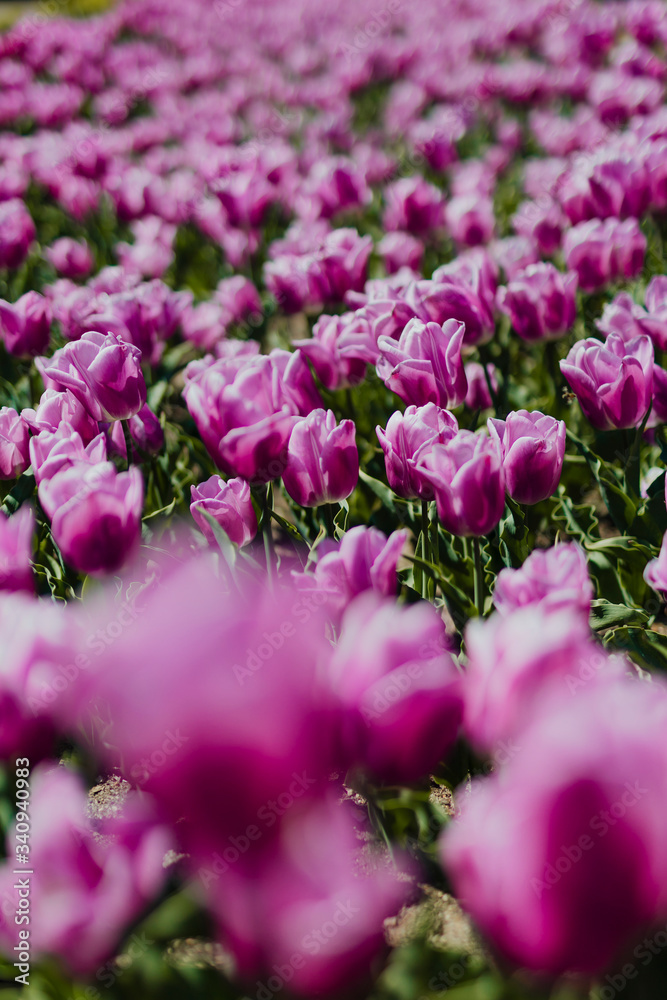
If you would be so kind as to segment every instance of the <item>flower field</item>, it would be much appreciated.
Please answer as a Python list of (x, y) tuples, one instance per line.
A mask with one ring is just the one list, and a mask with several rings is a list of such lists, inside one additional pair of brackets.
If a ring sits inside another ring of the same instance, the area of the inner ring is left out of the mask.
[(128, 0), (79, 19), (56, 0), (43, 0), (0, 35), (0, 987), (30, 1000), (660, 1000), (667, 994), (667, 284), (667, 6), (660, 0), (213, 0)]

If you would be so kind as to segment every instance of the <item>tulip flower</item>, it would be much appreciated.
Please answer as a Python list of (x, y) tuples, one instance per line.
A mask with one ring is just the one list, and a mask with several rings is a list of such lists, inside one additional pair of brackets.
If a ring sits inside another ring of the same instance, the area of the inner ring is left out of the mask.
[(13, 480), (22, 474), (30, 464), (29, 449), (29, 435), (28, 426), (17, 411), (10, 407), (4, 406), (0, 409), (0, 480)]
[(42, 489), (42, 483), (47, 483), (62, 469), (80, 463), (95, 464), (106, 461), (107, 455), (106, 442), (103, 434), (99, 434), (84, 446), (82, 439), (70, 424), (62, 422), (55, 431), (42, 431), (31, 439), (29, 445), (30, 459), (36, 480), (40, 489), (40, 500), (48, 514), (50, 506)]
[(418, 468), (421, 475), (431, 483), (434, 489), (439, 518), (445, 529), (457, 535), (468, 536), (483, 536), (499, 523), (505, 507), (505, 482), (501, 452), (497, 441), (462, 429), (446, 444), (436, 444), (423, 458)]
[(337, 426), (334, 412), (316, 409), (294, 426), (288, 443), (286, 468), (283, 474), (283, 482), (287, 492), (293, 500), (302, 506), (311, 507), (342, 500), (348, 497), (356, 487), (359, 471), (359, 460), (355, 437), (355, 426), (352, 420), (344, 420)]
[(464, 324), (455, 320), (447, 320), (442, 326), (433, 322), (424, 323), (414, 318), (407, 325), (397, 341), (385, 336), (380, 336), (377, 343), (381, 356), (377, 364), (377, 373), (387, 386), (409, 404), (420, 406), (432, 402), (443, 408), (457, 407), (464, 400), (467, 390), (467, 383), (461, 355), (461, 350), (465, 329)]
[(506, 288), (498, 289), (498, 307), (510, 317), (513, 328), (520, 337), (527, 341), (538, 341), (556, 339), (563, 336), (572, 328), (576, 315), (576, 299), (577, 275), (572, 272), (564, 275), (550, 263), (537, 263), (529, 266), (523, 271), (513, 277)]
[(643, 265), (647, 242), (636, 220), (631, 218), (621, 222), (613, 217), (602, 221), (595, 219), (580, 223), (565, 233), (563, 247), (567, 269), (577, 272), (580, 288), (585, 292), (593, 292), (616, 280), (634, 278), (639, 274)]
[(454, 415), (430, 402), (421, 407), (408, 406), (403, 414), (399, 410), (392, 414), (384, 431), (380, 426), (375, 429), (384, 454), (388, 483), (396, 494), (407, 499), (433, 499), (433, 486), (421, 475), (418, 468), (420, 461), (435, 443), (443, 443), (451, 439), (458, 431), (458, 424)]
[(191, 488), (192, 501), (190, 508), (193, 518), (211, 545), (215, 545), (215, 538), (211, 527), (204, 514), (210, 515), (220, 526), (235, 544), (242, 546), (253, 540), (257, 533), (258, 527), (257, 520), (248, 483), (241, 479), (231, 479), (226, 482), (216, 474), (207, 481)]
[(87, 332), (78, 340), (60, 349), (49, 359), (40, 358), (37, 364), (47, 386), (68, 389), (84, 404), (95, 419), (110, 421), (129, 418), (137, 413), (146, 402), (146, 386), (141, 367), (141, 350), (112, 333)]
[(488, 409), (493, 406), (493, 401), (489, 387), (489, 382), (495, 394), (498, 390), (498, 380), (496, 374), (496, 367), (491, 362), (486, 365), (488, 380), (482, 365), (477, 362), (469, 362), (464, 366), (468, 385), (468, 389), (464, 403), (472, 411)]
[(77, 241), (68, 237), (59, 238), (44, 252), (47, 259), (57, 272), (67, 278), (72, 279), (84, 278), (90, 273), (94, 265), (94, 259), (88, 244), (84, 241)]
[(667, 593), (667, 532), (663, 539), (658, 557), (649, 561), (644, 570), (644, 579), (653, 590), (663, 595)]
[(86, 407), (70, 390), (61, 391), (53, 389), (46, 389), (42, 395), (36, 409), (27, 408), (22, 410), (21, 416), (35, 436), (44, 430), (55, 432), (61, 423), (67, 423), (79, 434), (83, 442), (87, 444), (100, 433), (98, 421), (93, 418)]
[(348, 607), (343, 617), (341, 635), (330, 666), (330, 681), (348, 716), (343, 732), (350, 765), (355, 763), (377, 780), (392, 783), (414, 782), (426, 775), (443, 758), (456, 740), (461, 716), (461, 705), (458, 676), (441, 617), (428, 602), (397, 608), (395, 602), (369, 591), (356, 598)]
[(576, 610), (588, 621), (594, 589), (588, 573), (587, 559), (584, 551), (577, 543), (562, 543), (548, 549), (535, 549), (519, 569), (507, 568), (502, 570), (497, 578), (493, 596), (494, 605), (500, 614), (507, 615), (524, 606), (535, 606), (548, 611), (569, 608)]
[(604, 344), (595, 338), (589, 338), (576, 343), (560, 366), (562, 371), (576, 396), (585, 415), (592, 425), (601, 430), (632, 428), (638, 427), (646, 415), (652, 400), (654, 355), (652, 342), (648, 336), (640, 335), (627, 342), (619, 335), (611, 333)]
[(461, 815), (448, 826), (441, 843), (441, 857), (458, 897), (465, 900), (466, 909), (493, 944), (511, 963), (554, 976), (569, 972), (591, 977), (603, 972), (655, 923), (664, 922), (667, 912), (667, 855), (664, 848), (667, 703), (664, 683), (657, 677), (652, 685), (629, 679), (593, 685), (544, 706), (521, 736), (503, 751), (501, 772), (473, 784), (472, 794), (464, 797)]
[(53, 536), (66, 562), (79, 572), (94, 575), (101, 575), (114, 572), (121, 568), (139, 544), (143, 503), (143, 481), (139, 470), (135, 465), (127, 472), (117, 473), (112, 463), (103, 462), (95, 465), (79, 463), (59, 471), (48, 483), (48, 505), (51, 511)]
[(34, 223), (23, 201), (19, 198), (10, 198), (9, 200), (0, 202), (0, 268), (14, 269), (20, 266), (26, 257), (30, 246), (35, 238), (36, 232)]
[(32, 540), (35, 528), (34, 515), (30, 507), (24, 506), (9, 518), (0, 511), (0, 591), (5, 592), (25, 591), (34, 593), (35, 587), (31, 564), (32, 554)]
[(564, 459), (566, 440), (566, 426), (564, 422), (536, 411), (517, 410), (509, 414), (505, 421), (492, 418), (488, 421), (490, 435), (497, 440), (502, 452), (506, 490), (509, 496), (518, 503), (535, 504), (551, 496), (559, 484)]
[(52, 311), (48, 299), (34, 291), (29, 291), (13, 303), (0, 300), (0, 336), (8, 352), (13, 355), (21, 357), (40, 354), (47, 349), (49, 342)]

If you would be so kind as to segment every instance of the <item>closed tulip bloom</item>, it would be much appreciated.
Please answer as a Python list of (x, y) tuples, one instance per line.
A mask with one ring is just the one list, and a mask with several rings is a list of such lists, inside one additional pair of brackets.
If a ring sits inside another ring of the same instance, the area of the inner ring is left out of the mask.
[(423, 458), (418, 470), (433, 484), (439, 518), (444, 527), (453, 534), (464, 536), (483, 536), (499, 523), (505, 507), (505, 480), (500, 449), (497, 442), (486, 436), (463, 430), (447, 443), (435, 445)]
[(487, 422), (491, 436), (496, 438), (502, 451), (506, 490), (512, 500), (522, 504), (536, 504), (554, 493), (560, 481), (566, 445), (566, 426), (564, 422), (536, 411), (517, 410), (509, 414), (505, 421), (492, 418)]
[(472, 410), (483, 410), (492, 407), (493, 401), (489, 387), (489, 381), (494, 392), (498, 392), (498, 382), (495, 365), (489, 363), (485, 366), (488, 374), (488, 380), (482, 365), (477, 362), (468, 362), (465, 367), (468, 389), (465, 399), (465, 405)]
[(644, 571), (644, 579), (654, 591), (663, 594), (667, 594), (667, 532), (663, 539), (658, 557), (648, 562)]
[(355, 437), (355, 426), (353, 420), (343, 420), (337, 426), (335, 415), (331, 410), (316, 409), (296, 424), (289, 439), (286, 468), (283, 474), (283, 483), (290, 497), (302, 506), (313, 507), (342, 500), (352, 493), (358, 481), (359, 461)]
[(0, 511), (0, 591), (5, 592), (25, 591), (34, 593), (34, 581), (31, 562), (32, 556), (32, 541), (35, 525), (34, 515), (30, 507), (24, 506), (9, 518)]
[[(34, 475), (40, 489), (40, 499), (44, 507), (46, 501), (41, 492), (42, 483), (50, 481), (61, 469), (80, 463), (95, 464), (106, 461), (107, 455), (106, 443), (103, 433), (99, 434), (84, 446), (82, 438), (69, 423), (63, 421), (55, 431), (44, 430), (30, 439), (29, 453)], [(44, 508), (49, 513), (48, 505)]]
[(86, 333), (79, 339), (58, 350), (50, 359), (39, 359), (37, 365), (48, 387), (53, 386), (63, 389), (68, 389), (84, 403), (94, 418), (100, 420), (128, 419), (140, 411), (146, 400), (146, 385), (141, 367), (141, 350), (112, 333), (106, 334), (93, 331)]
[(576, 610), (588, 621), (594, 589), (588, 573), (587, 559), (584, 551), (577, 543), (562, 543), (548, 549), (535, 549), (519, 569), (507, 568), (502, 570), (497, 578), (493, 596), (494, 606), (501, 615), (508, 615), (524, 606), (536, 606), (545, 611), (553, 611), (565, 608)]
[(330, 684), (346, 710), (347, 720), (343, 730), (344, 751), (349, 766), (359, 766), (377, 781), (398, 783), (418, 781), (443, 759), (458, 735), (462, 707), (457, 669), (449, 649), (443, 620), (428, 602), (402, 607), (369, 591), (355, 599), (349, 606), (343, 618), (340, 637), (330, 667)]
[(567, 270), (577, 271), (579, 286), (584, 292), (593, 292), (616, 280), (636, 277), (642, 269), (647, 242), (636, 220), (631, 218), (621, 222), (613, 217), (602, 221), (595, 219), (580, 223), (565, 233), (563, 247)]
[(112, 463), (102, 463), (91, 465), (83, 463), (61, 470), (49, 483), (49, 496), (51, 503), (53, 536), (66, 562), (79, 572), (94, 575), (101, 575), (114, 572), (121, 568), (139, 544), (143, 503), (143, 482), (140, 470), (134, 465), (128, 472), (118, 473)]
[(432, 402), (443, 408), (457, 407), (464, 400), (467, 390), (467, 383), (461, 355), (461, 351), (465, 330), (464, 324), (453, 319), (446, 321), (442, 326), (433, 322), (424, 323), (415, 318), (408, 323), (397, 341), (385, 336), (378, 337), (378, 346), (381, 356), (377, 364), (377, 373), (387, 386), (407, 403), (419, 406)]
[(257, 533), (258, 528), (257, 519), (252, 502), (250, 487), (247, 482), (241, 479), (231, 479), (226, 482), (217, 475), (213, 475), (209, 480), (191, 488), (191, 500), (190, 511), (196, 523), (211, 545), (216, 545), (214, 534), (208, 519), (203, 515), (207, 514), (215, 520), (235, 544), (242, 546), (253, 540)]
[(666, 917), (667, 855), (665, 848), (665, 775), (667, 771), (667, 700), (664, 683), (656, 677), (651, 684), (629, 679), (593, 686), (544, 707), (513, 747), (515, 752), (498, 773), (473, 784), (472, 794), (464, 798), (462, 814), (449, 825), (441, 842), (441, 856), (457, 895), (480, 928), (511, 963), (556, 976), (568, 970), (590, 977), (603, 972), (656, 923)]
[(520, 337), (527, 341), (550, 340), (560, 338), (572, 328), (576, 317), (576, 301), (577, 275), (573, 272), (564, 275), (549, 263), (532, 264), (511, 279), (507, 287), (498, 290), (498, 307), (510, 317), (513, 328)]
[(434, 444), (447, 442), (458, 432), (457, 419), (449, 412), (431, 402), (421, 407), (408, 406), (403, 414), (399, 410), (392, 414), (385, 429), (376, 426), (376, 432), (384, 454), (388, 483), (396, 494), (407, 499), (432, 499), (434, 495), (432, 484), (423, 478), (418, 468), (420, 460)]
[(0, 480), (13, 480), (22, 474), (30, 464), (29, 449), (29, 435), (28, 426), (16, 410), (10, 407), (1, 407), (0, 412)]
[(649, 336), (640, 335), (627, 342), (619, 335), (611, 333), (604, 344), (593, 337), (576, 343), (560, 366), (586, 417), (594, 427), (603, 430), (634, 428), (640, 425), (652, 401), (654, 356), (653, 346)]
[(29, 248), (35, 238), (36, 232), (34, 222), (21, 198), (12, 198), (0, 203), (0, 268), (8, 268), (13, 269), (19, 267), (27, 256)]
[(35, 291), (29, 291), (13, 303), (0, 300), (0, 337), (9, 353), (19, 357), (23, 357), (40, 354), (47, 349), (50, 338), (50, 328), (52, 315), (51, 304), (47, 299)]
[(84, 241), (77, 241), (68, 237), (62, 237), (54, 242), (45, 252), (46, 258), (56, 271), (64, 277), (71, 279), (86, 277), (94, 267), (94, 259), (88, 244)]
[(30, 409), (24, 409), (21, 414), (24, 420), (35, 436), (45, 429), (54, 433), (62, 422), (68, 423), (80, 436), (83, 442), (87, 444), (99, 434), (99, 424), (90, 414), (85, 405), (69, 390), (60, 391), (53, 389), (47, 389), (42, 395), (36, 410)]

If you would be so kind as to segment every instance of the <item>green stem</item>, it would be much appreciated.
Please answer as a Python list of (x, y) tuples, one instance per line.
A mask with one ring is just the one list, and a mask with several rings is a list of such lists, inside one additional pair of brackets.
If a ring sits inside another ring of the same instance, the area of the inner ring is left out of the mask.
[[(421, 506), (422, 542), (422, 557), (425, 563), (430, 562), (429, 529), (429, 501), (423, 500)], [(428, 600), (429, 594), (430, 571), (423, 566), (422, 577), (422, 597)]]
[(474, 600), (479, 616), (483, 618), (484, 610), (484, 574), (481, 555), (480, 537), (474, 536), (472, 540), (473, 542), (474, 564)]
[(554, 399), (554, 413), (558, 416), (562, 409), (562, 395), (560, 391), (562, 380), (559, 363), (557, 346), (555, 341), (547, 341), (545, 345), (545, 353), (548, 370), (553, 389)]
[(326, 503), (321, 506), (328, 534), (331, 538), (335, 538), (335, 533), (334, 508), (332, 503)]
[(632, 442), (630, 446), (628, 459), (626, 467), (626, 487), (635, 497), (639, 498), (640, 494), (640, 472), (641, 468), (640, 455), (641, 442), (649, 416), (652, 408), (650, 408), (641, 424), (637, 429)]
[(128, 420), (124, 419), (121, 422), (123, 431), (126, 449), (127, 468), (129, 469), (131, 464), (132, 448), (132, 439)]
[(261, 530), (263, 538), (266, 562), (268, 580), (271, 587), (273, 585), (275, 558), (275, 554), (273, 542), (272, 529), (273, 490), (272, 483), (268, 483), (262, 493), (262, 507)]

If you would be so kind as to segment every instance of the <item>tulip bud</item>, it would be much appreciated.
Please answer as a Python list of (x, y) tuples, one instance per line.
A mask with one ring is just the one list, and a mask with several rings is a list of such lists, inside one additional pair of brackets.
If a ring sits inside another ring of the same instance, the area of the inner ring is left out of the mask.
[(392, 414), (385, 430), (377, 426), (376, 432), (384, 454), (388, 483), (396, 494), (407, 499), (433, 499), (433, 487), (420, 473), (418, 466), (421, 459), (437, 443), (443, 443), (451, 439), (458, 431), (458, 424), (454, 415), (430, 402), (423, 407), (409, 406), (404, 413), (397, 411)]
[(292, 499), (302, 506), (312, 507), (345, 499), (352, 493), (357, 483), (359, 471), (359, 460), (355, 437), (355, 426), (352, 420), (343, 420), (338, 426), (333, 412), (317, 408), (295, 425), (289, 440), (287, 455), (287, 464), (283, 477), (285, 488)]
[(488, 425), (490, 434), (497, 439), (503, 455), (503, 467), (507, 493), (518, 504), (536, 504), (554, 494), (560, 480), (564, 458), (566, 439), (566, 426), (564, 422), (536, 411), (519, 410), (509, 414), (505, 421), (489, 418)]
[(13, 355), (20, 357), (39, 354), (47, 349), (50, 337), (50, 327), (52, 314), (50, 302), (36, 291), (29, 291), (12, 304), (0, 299), (0, 336), (8, 352)]
[(468, 388), (461, 355), (461, 348), (465, 331), (464, 324), (453, 319), (447, 320), (442, 326), (432, 322), (426, 323), (412, 318), (397, 341), (385, 336), (378, 337), (378, 346), (381, 356), (377, 364), (377, 373), (387, 386), (409, 404), (420, 406), (431, 401), (444, 409), (457, 406), (464, 400)]
[(257, 519), (252, 502), (250, 487), (243, 479), (231, 479), (226, 482), (216, 474), (198, 486), (192, 486), (190, 511), (196, 523), (211, 545), (216, 545), (215, 536), (205, 514), (210, 515), (220, 526), (234, 544), (241, 546), (248, 544), (256, 536), (258, 528)]
[(592, 425), (601, 430), (634, 428), (640, 425), (648, 410), (652, 400), (654, 355), (652, 342), (648, 336), (640, 335), (627, 342), (620, 335), (611, 333), (604, 344), (595, 338), (589, 338), (576, 343), (559, 366), (579, 401), (582, 410)]
[(522, 272), (514, 276), (506, 288), (498, 289), (498, 307), (508, 315), (517, 334), (526, 341), (552, 340), (561, 337), (570, 330), (576, 317), (576, 299), (577, 276), (574, 272), (564, 275), (548, 262), (530, 265)]
[(30, 246), (36, 235), (35, 225), (23, 201), (19, 198), (13, 198), (6, 201), (0, 202), (0, 268), (14, 269), (20, 266), (26, 257)]
[(29, 449), (29, 435), (28, 426), (16, 410), (9, 407), (1, 407), (0, 412), (0, 480), (12, 480), (18, 478), (30, 464)]
[(9, 518), (0, 511), (0, 591), (7, 592), (26, 591), (34, 593), (34, 582), (31, 563), (32, 553), (32, 538), (35, 526), (33, 511), (27, 506), (23, 506)]

